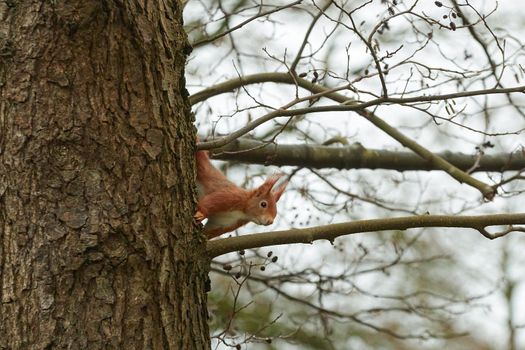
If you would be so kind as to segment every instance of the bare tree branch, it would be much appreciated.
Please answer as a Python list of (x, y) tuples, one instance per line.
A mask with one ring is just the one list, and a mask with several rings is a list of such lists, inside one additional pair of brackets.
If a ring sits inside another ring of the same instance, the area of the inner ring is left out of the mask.
[[(387, 169), (401, 171), (423, 170), (421, 171), (440, 170), (438, 168), (424, 159), (411, 152), (392, 151), (376, 149), (368, 149), (357, 143), (341, 147), (333, 147), (317, 145), (299, 144), (282, 144), (268, 143), (244, 138), (240, 138), (225, 146), (212, 150), (212, 158), (226, 160), (234, 160), (247, 163), (281, 166), (298, 166), (317, 169), (326, 168), (349, 169)], [(446, 152), (438, 155), (460, 169), (465, 170), (470, 169), (474, 163), (478, 165), (471, 170), (475, 172), (482, 171), (499, 172), (525, 169), (525, 152), (516, 152), (509, 154), (500, 153), (489, 155), (482, 155)]]
[[(484, 95), (515, 93), (525, 93), (525, 86), (517, 86), (512, 88), (492, 88), (437, 95), (424, 95), (420, 96), (399, 98), (393, 97), (382, 97), (365, 102), (360, 102), (342, 95), (335, 93), (326, 94), (325, 97), (344, 104), (362, 104), (359, 108), (364, 108), (384, 103), (397, 104), (402, 104), (450, 100), (452, 99)], [(296, 82), (289, 73), (274, 72), (272, 73), (260, 73), (233, 79), (226, 81), (200, 91), (190, 96), (189, 98), (192, 105), (202, 102), (212, 97), (225, 93), (231, 92), (243, 86), (254, 84), (269, 82), (292, 84)], [(314, 93), (320, 93), (325, 92), (328, 88), (320, 85), (312, 83), (305, 79), (300, 78), (296, 78), (297, 82), (299, 86)]]
[[(489, 239), (497, 238), (509, 233), (509, 229), (491, 234), (486, 231), (486, 227), (497, 225), (525, 225), (525, 212), (516, 214), (502, 214), (471, 216), (458, 216), (430, 215), (364, 220), (320, 226), (302, 229), (295, 229), (265, 233), (259, 233), (208, 241), (207, 246), (207, 252), (211, 258), (231, 252), (248, 249), (276, 245), (299, 243), (310, 244), (317, 240), (327, 240), (332, 242), (338, 237), (358, 233), (392, 230), (405, 230), (410, 228), (433, 227), (455, 227), (475, 229)], [(522, 227), (512, 227), (516, 231), (524, 231)]]
[[(267, 81), (295, 84), (315, 94), (324, 94), (324, 96), (342, 104), (341, 106), (324, 106), (302, 110), (289, 111), (279, 109), (253, 121), (244, 127), (220, 139), (199, 144), (198, 149), (208, 149), (222, 146), (245, 134), (255, 127), (269, 120), (279, 116), (299, 114), (310, 111), (338, 110), (354, 110), (384, 132), (438, 168), (444, 171), (461, 183), (465, 183), (479, 190), (486, 199), (491, 200), (496, 193), (496, 189), (462, 171), (441, 157), (433, 153), (405, 135), (365, 108), (372, 105), (389, 102), (394, 103), (404, 103), (422, 101), (433, 101), (491, 93), (504, 93), (500, 90), (507, 92), (510, 89), (496, 89), (478, 90), (438, 96), (427, 96), (408, 98), (396, 98), (384, 97), (371, 101), (361, 103), (329, 89), (325, 87), (291, 75), (287, 73), (269, 73), (234, 79), (218, 85), (214, 88), (209, 89), (205, 92), (197, 93), (194, 98), (189, 99), (194, 103), (204, 96), (213, 96), (219, 90), (225, 92), (252, 83)], [(516, 92), (523, 92), (525, 87), (512, 88)]]

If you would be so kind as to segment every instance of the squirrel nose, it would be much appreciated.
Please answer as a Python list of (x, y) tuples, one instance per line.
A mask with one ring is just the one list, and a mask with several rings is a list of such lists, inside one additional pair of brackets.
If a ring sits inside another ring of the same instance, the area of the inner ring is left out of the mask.
[(273, 218), (266, 218), (264, 222), (264, 225), (271, 225), (273, 222)]

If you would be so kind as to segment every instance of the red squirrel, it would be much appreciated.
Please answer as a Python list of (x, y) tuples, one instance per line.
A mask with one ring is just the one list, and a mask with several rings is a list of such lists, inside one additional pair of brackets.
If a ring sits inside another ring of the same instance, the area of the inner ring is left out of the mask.
[(206, 218), (208, 219), (203, 231), (209, 239), (216, 237), (224, 233), (230, 232), (250, 222), (262, 225), (268, 225), (272, 224), (277, 213), (276, 204), (286, 188), (287, 181), (272, 192), (272, 188), (282, 175), (271, 176), (258, 188), (247, 190), (239, 187), (226, 178), (224, 174), (212, 165), (207, 151), (196, 151), (198, 201), (197, 210), (194, 216), (196, 220), (200, 222)]

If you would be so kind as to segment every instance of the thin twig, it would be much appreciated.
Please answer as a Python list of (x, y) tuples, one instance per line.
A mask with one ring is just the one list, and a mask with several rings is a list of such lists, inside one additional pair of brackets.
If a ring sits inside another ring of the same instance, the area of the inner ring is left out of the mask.
[(211, 37), (200, 40), (192, 44), (192, 48), (197, 48), (201, 46), (212, 42), (237, 30), (241, 28), (247, 24), (259, 18), (282, 10), (288, 8), (292, 7), (301, 3), (302, 0), (295, 1), (295, 2), (266, 11), (253, 16), (244, 21), (237, 25), (223, 32)]

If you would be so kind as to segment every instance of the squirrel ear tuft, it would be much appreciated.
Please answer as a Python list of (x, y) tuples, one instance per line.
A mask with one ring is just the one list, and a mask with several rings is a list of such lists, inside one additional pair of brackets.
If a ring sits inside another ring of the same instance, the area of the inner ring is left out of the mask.
[(287, 185), (288, 185), (288, 181), (286, 181), (273, 192), (273, 194), (275, 202), (277, 202), (278, 201), (285, 190)]
[(276, 174), (278, 175), (273, 175), (266, 179), (264, 183), (257, 189), (257, 194), (260, 195), (264, 195), (270, 193), (272, 189), (276, 182), (280, 179), (282, 175), (280, 174)]

